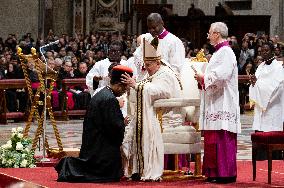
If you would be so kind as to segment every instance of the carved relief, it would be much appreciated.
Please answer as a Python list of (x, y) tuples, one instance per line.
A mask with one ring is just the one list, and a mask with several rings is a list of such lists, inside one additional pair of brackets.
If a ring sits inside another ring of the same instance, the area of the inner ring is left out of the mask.
[(93, 30), (98, 31), (106, 30), (111, 31), (120, 31), (124, 30), (124, 23), (120, 22), (120, 13), (121, 13), (119, 0), (97, 0), (99, 1), (95, 1), (95, 9), (93, 12)]
[(75, 3), (74, 11), (75, 9), (74, 13), (75, 11), (74, 19), (75, 33), (82, 33), (83, 23), (83, 19), (82, 14), (83, 16), (82, 11), (83, 13), (82, 1), (80, 0), (76, 0)]

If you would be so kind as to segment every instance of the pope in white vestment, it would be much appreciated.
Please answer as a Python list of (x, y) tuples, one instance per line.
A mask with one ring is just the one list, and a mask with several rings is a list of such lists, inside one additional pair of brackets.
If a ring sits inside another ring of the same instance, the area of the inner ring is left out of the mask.
[(162, 64), (160, 60), (157, 56), (156, 51), (149, 43), (144, 41), (145, 47), (144, 59), (145, 67), (149, 75), (147, 78), (137, 83), (129, 77), (125, 79), (125, 83), (131, 83), (131, 87), (135, 88), (137, 95), (137, 108), (135, 117), (127, 129), (122, 148), (123, 153), (126, 158), (125, 175), (129, 177), (134, 174), (138, 174), (141, 180), (160, 180), (163, 173), (164, 161), (164, 147), (160, 125), (157, 116), (156, 112), (153, 106), (154, 101), (160, 99), (180, 97), (181, 91), (181, 86), (179, 80), (173, 70)]

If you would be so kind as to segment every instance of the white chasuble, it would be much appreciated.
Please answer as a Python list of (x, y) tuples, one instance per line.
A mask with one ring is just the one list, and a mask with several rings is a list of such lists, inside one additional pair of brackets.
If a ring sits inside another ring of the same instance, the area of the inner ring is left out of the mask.
[(159, 99), (174, 98), (180, 97), (181, 91), (180, 84), (176, 76), (172, 70), (165, 66), (162, 66), (155, 74), (140, 82), (136, 85), (137, 97), (137, 106), (135, 118), (126, 129), (125, 137), (123, 142), (122, 149), (124, 155), (127, 159), (125, 163), (125, 175), (128, 177), (135, 173), (139, 173), (141, 177), (141, 180), (156, 180), (162, 177), (164, 165), (164, 146), (162, 138), (161, 128), (157, 116), (156, 112), (153, 106), (154, 101)]

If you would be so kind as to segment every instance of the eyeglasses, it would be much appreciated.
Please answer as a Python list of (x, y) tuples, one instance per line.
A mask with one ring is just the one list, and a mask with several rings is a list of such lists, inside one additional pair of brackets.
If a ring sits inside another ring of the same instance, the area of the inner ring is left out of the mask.
[(216, 33), (221, 33), (219, 32), (214, 32), (210, 33), (207, 33), (207, 37), (208, 37), (213, 34)]

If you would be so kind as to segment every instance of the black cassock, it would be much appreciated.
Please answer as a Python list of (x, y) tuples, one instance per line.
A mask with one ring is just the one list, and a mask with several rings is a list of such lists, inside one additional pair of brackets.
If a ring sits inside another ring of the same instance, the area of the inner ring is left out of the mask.
[(62, 158), (55, 168), (58, 174), (58, 178), (57, 181), (76, 182), (102, 182), (119, 181), (123, 174), (120, 147), (122, 143), (125, 129), (124, 119), (118, 101), (109, 87), (105, 87), (92, 98), (84, 119), (83, 128), (82, 143), (79, 158), (70, 157)]

